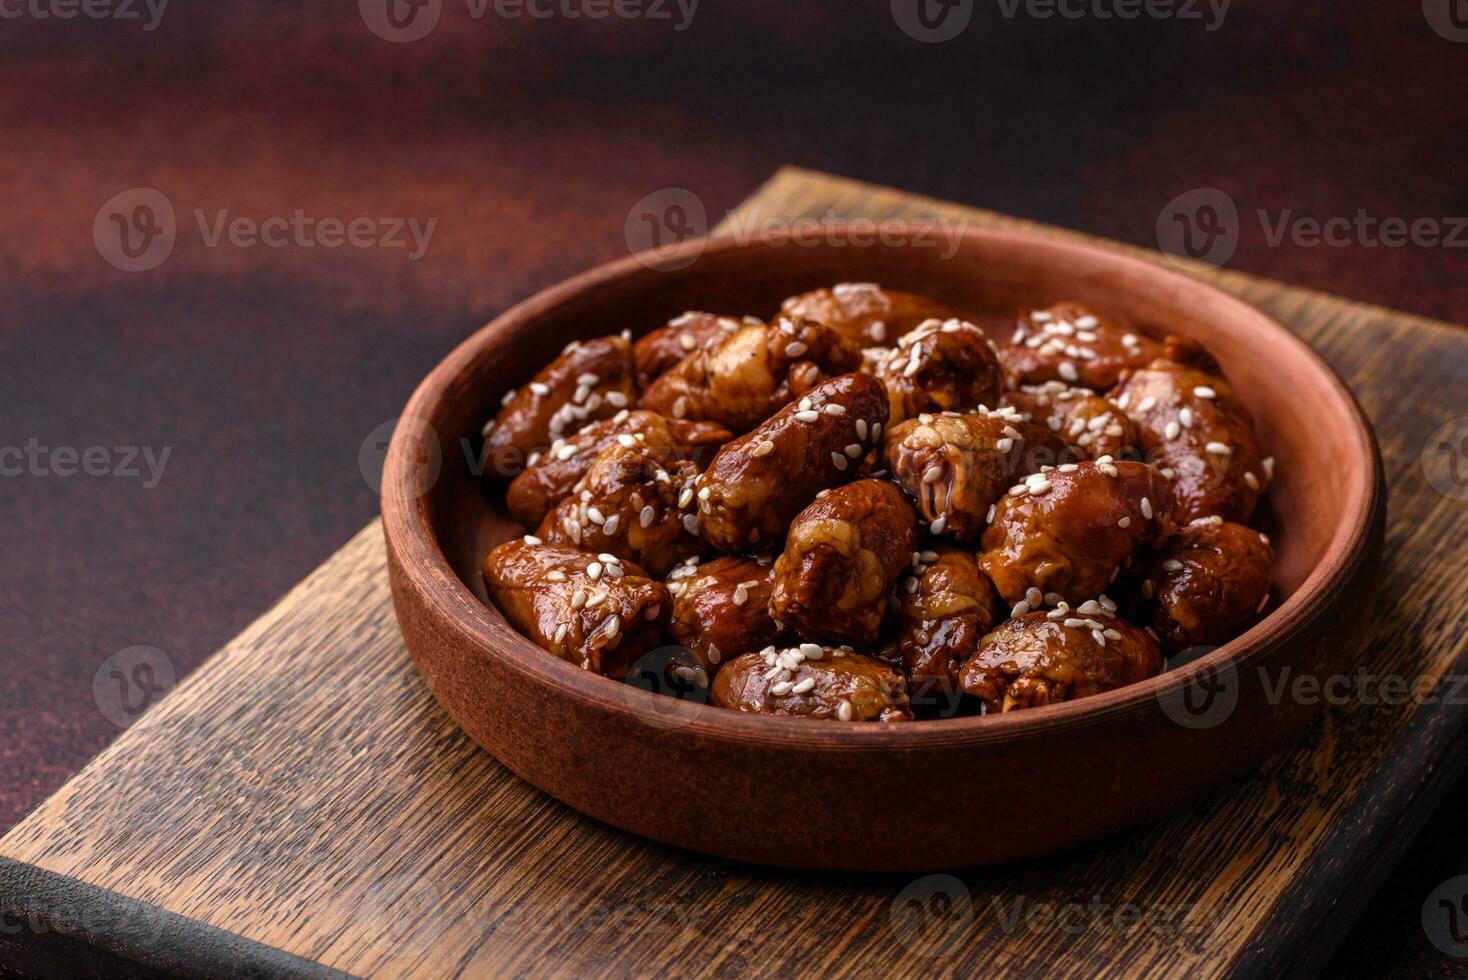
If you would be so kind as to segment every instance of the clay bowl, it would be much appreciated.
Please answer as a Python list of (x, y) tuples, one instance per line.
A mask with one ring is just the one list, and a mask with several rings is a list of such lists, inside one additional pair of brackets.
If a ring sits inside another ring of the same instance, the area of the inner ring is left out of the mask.
[[(777, 866), (910, 871), (997, 863), (1077, 845), (1171, 813), (1256, 768), (1271, 752), (1297, 738), (1314, 709), (1277, 695), (1280, 673), (1330, 675), (1350, 666), (1365, 640), (1379, 568), (1386, 494), (1373, 434), (1348, 389), (1313, 351), (1261, 311), (1177, 271), (1091, 245), (1013, 232), (967, 230), (953, 255), (936, 248), (823, 244), (687, 242), (684, 268), (659, 270), (634, 257), (595, 268), (516, 305), (464, 342), (424, 380), (407, 405), (385, 461), (382, 508), (396, 611), (408, 648), (433, 695), (477, 742), (524, 779), (586, 814), (645, 837), (710, 854)], [(1272, 613), (1233, 642), (1152, 680), (1083, 700), (990, 717), (957, 717), (888, 726), (754, 716), (668, 698), (586, 672), (545, 653), (517, 634), (487, 602), (477, 568), (490, 547), (520, 532), (474, 472), (480, 424), (494, 413), (504, 390), (523, 383), (570, 340), (629, 329), (638, 334), (689, 308), (768, 316), (788, 294), (841, 281), (872, 281), (933, 295), (982, 323), (1005, 323), (1020, 306), (1073, 298), (1129, 320), (1150, 334), (1194, 335), (1215, 354), (1256, 419), (1262, 444), (1278, 460), (1276, 481), (1255, 523), (1270, 531), (1277, 551)]]

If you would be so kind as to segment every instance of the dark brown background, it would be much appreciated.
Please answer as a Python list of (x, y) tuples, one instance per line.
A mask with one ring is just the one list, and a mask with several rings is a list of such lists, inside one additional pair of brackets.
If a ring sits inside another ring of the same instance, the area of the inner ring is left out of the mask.
[[(667, 21), (470, 18), (463, 0), (445, 0), (443, 19), (424, 41), (391, 45), (370, 33), (352, 2), (306, 11), (286, 3), (175, 4), (150, 33), (138, 21), (6, 18), (0, 33), (0, 445), (172, 447), (158, 487), (121, 477), (0, 476), (0, 828), (11, 825), (117, 733), (92, 698), (92, 676), (111, 653), (142, 643), (164, 649), (182, 676), (373, 516), (374, 492), (358, 466), (364, 438), (400, 408), (416, 380), (457, 341), (508, 304), (568, 274), (628, 251), (622, 227), (636, 201), (664, 187), (690, 188), (714, 221), (784, 162), (819, 168), (1147, 245), (1166, 202), (1196, 186), (1224, 189), (1244, 215), (1232, 267), (1457, 322), (1468, 322), (1468, 269), (1462, 248), (1271, 245), (1253, 214), (1433, 218), (1468, 214), (1468, 48), (1435, 34), (1415, 1), (1337, 9), (1238, 0), (1216, 32), (1197, 21), (1004, 18), (997, 2), (980, 0), (968, 30), (947, 44), (920, 44), (899, 31), (886, 3), (703, 0), (686, 31)], [(1461, 822), (1468, 786), (1458, 786), (1372, 905), (1331, 971), (1409, 977), (1455, 973), (1423, 937), (1418, 914), (1431, 888), (1468, 868)], [(301, 209), (310, 216), (438, 219), (426, 257), (409, 263), (403, 249), (204, 246), (193, 211), (265, 218)], [(178, 213), (178, 243), (169, 259), (151, 272), (124, 274), (103, 261), (92, 239), (93, 218), (112, 195), (142, 185), (164, 192)]]

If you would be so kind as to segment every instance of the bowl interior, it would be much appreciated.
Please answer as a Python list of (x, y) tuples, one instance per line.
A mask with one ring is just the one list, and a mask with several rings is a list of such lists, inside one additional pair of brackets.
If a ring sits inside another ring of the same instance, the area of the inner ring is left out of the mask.
[(1253, 523), (1270, 534), (1277, 554), (1273, 578), (1274, 616), (1366, 520), (1373, 466), (1369, 435), (1349, 393), (1320, 358), (1266, 315), (1218, 290), (1161, 266), (1087, 245), (1014, 233), (968, 230), (952, 252), (946, 245), (852, 247), (711, 241), (688, 267), (666, 272), (629, 259), (595, 269), (527, 300), (469, 339), (440, 366), (415, 396), (409, 412), (439, 438), (440, 458), (400, 475), (403, 489), (417, 497), (417, 512), (455, 577), (482, 600), (486, 594), (477, 569), (489, 548), (524, 530), (507, 518), (501, 490), (486, 490), (478, 455), (480, 426), (496, 412), (502, 393), (525, 382), (569, 341), (628, 329), (639, 336), (687, 309), (769, 317), (787, 295), (840, 281), (863, 281), (933, 295), (1000, 337), (1008, 334), (1017, 309), (1065, 300), (1085, 302), (1156, 337), (1170, 333), (1197, 338), (1220, 360), (1225, 374), (1252, 413), (1264, 451), (1276, 459), (1275, 480)]

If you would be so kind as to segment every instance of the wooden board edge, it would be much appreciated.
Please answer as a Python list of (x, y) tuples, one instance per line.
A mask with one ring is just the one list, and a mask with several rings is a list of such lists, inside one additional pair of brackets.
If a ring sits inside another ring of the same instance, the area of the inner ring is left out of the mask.
[[(1410, 785), (1393, 787), (1392, 772), (1379, 771), (1373, 775), (1353, 806), (1322, 845), (1306, 859), (1297, 876), (1277, 897), (1276, 908), (1304, 909), (1323, 894), (1335, 896), (1329, 904), (1294, 920), (1313, 923), (1296, 946), (1294, 957), (1269, 960), (1262, 955), (1250, 958), (1241, 972), (1303, 980), (1319, 976), (1344, 938), (1360, 920), (1366, 908), (1455, 784), (1468, 770), (1468, 716), (1460, 709), (1452, 712), (1443, 704), (1424, 706), (1404, 731), (1401, 738), (1415, 740), (1419, 731), (1436, 727), (1448, 729), (1440, 738), (1445, 750), (1435, 759), (1425, 761), (1422, 775)], [(1365, 831), (1370, 839), (1333, 873), (1322, 856)], [(1257, 934), (1260, 940), (1253, 950), (1261, 955), (1273, 948), (1269, 937), (1284, 920), (1275, 914)], [(1372, 805), (1393, 797), (1400, 798), (1383, 818), (1372, 819)]]
[(1120, 250), (1154, 262), (1165, 262), (1189, 274), (1226, 288), (1249, 289), (1264, 287), (1289, 292), (1294, 296), (1374, 315), (1408, 322), (1413, 327), (1439, 332), (1456, 339), (1463, 340), (1468, 327), (1254, 273), (1223, 267), (1214, 267), (1198, 261), (1097, 234), (1049, 224), (1038, 220), (995, 211), (976, 205), (936, 198), (925, 194), (795, 165), (784, 165), (736, 206), (734, 211), (741, 212), (759, 204), (767, 192), (773, 194), (786, 182), (808, 185), (822, 184), (842, 187), (856, 193), (890, 196), (931, 208), (937, 213), (943, 210), (969, 212), (1002, 225), (1039, 231), (1045, 234), (1069, 237)]
[(350, 975), (227, 931), (80, 880), (0, 856), (0, 973), (12, 970), (29, 977), (105, 976), (125, 980), (148, 977), (207, 978), (224, 976), (283, 978), (305, 980), (350, 980)]

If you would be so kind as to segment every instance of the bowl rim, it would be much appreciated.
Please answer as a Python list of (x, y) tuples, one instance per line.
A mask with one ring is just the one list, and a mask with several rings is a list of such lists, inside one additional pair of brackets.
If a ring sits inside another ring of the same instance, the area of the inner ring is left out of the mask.
[[(1210, 283), (1114, 247), (1037, 232), (969, 226), (960, 231), (963, 241), (985, 240), (994, 245), (1052, 250), (1059, 260), (1069, 253), (1137, 275), (1159, 277), (1182, 289), (1201, 292), (1289, 345), (1318, 371), (1349, 420), (1355, 452), (1362, 461), (1356, 481), (1340, 488), (1346, 500), (1344, 514), (1320, 559), (1291, 596), (1242, 634), (1195, 660), (1149, 679), (1088, 697), (1018, 712), (934, 719), (887, 725), (748, 714), (705, 704), (679, 703), (677, 731), (754, 744), (799, 742), (832, 750), (910, 749), (1038, 737), (1060, 729), (1097, 724), (1174, 696), (1199, 679), (1268, 657), (1321, 613), (1331, 597), (1349, 582), (1367, 547), (1382, 492), (1380, 456), (1372, 428), (1353, 393), (1331, 366), (1309, 344), (1260, 309)], [(466, 643), (528, 682), (554, 686), (562, 695), (626, 720), (669, 727), (655, 718), (669, 714), (668, 698), (589, 672), (550, 654), (519, 634), (460, 580), (433, 534), (426, 503), (430, 456), (419, 451), (423, 428), (400, 420), (428, 420), (464, 370), (502, 330), (529, 322), (569, 298), (657, 265), (744, 249), (778, 248), (800, 230), (786, 230), (743, 241), (728, 235), (689, 239), (675, 249), (641, 253), (606, 262), (552, 285), (511, 306), (460, 343), (422, 379), (405, 406), (388, 446), (381, 485), (381, 513), (390, 561), (459, 643)], [(917, 225), (915, 220), (888, 219), (889, 224)], [(835, 221), (822, 226), (838, 230), (850, 222)], [(506, 633), (514, 648), (503, 646)]]

